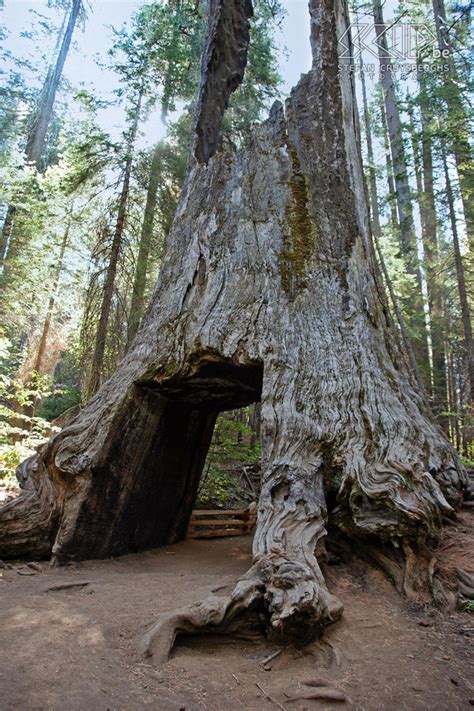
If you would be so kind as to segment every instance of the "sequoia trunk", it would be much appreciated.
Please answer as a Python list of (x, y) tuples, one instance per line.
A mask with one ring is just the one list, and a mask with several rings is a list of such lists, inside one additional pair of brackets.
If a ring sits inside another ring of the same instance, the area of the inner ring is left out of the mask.
[[(110, 555), (183, 539), (217, 413), (261, 400), (262, 485), (253, 550), (253, 565), (228, 598), (215, 598), (162, 618), (144, 640), (144, 651), (164, 660), (178, 632), (204, 628), (231, 630), (247, 615), (277, 641), (307, 643), (342, 613), (341, 605), (328, 590), (321, 568), (329, 519), (331, 535), (346, 536), (376, 556), (407, 594), (429, 595), (432, 567), (425, 541), (459, 497), (465, 476), (451, 447), (426, 411), (395, 341), (372, 252), (351, 72), (338, 69), (338, 36), (347, 29), (347, 14), (340, 0), (311, 0), (313, 67), (294, 88), (285, 108), (276, 102), (268, 118), (239, 152), (217, 151), (215, 115), (209, 113), (213, 93), (219, 93), (219, 106), (225, 106), (236, 74), (244, 69), (249, 5), (238, 0), (213, 0), (210, 34), (206, 50), (197, 131), (187, 176), (154, 297), (134, 342), (116, 372), (68, 425), (22, 468), (28, 483), (28, 492), (2, 510), (0, 555), (53, 555), (54, 561)], [(233, 47), (239, 50), (235, 63), (216, 61)]]

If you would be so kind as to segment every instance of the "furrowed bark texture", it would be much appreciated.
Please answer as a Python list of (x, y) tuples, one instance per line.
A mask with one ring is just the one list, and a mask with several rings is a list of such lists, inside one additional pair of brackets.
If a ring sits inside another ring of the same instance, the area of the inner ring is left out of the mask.
[(12, 510), (28, 506), (23, 497), (10, 505), (8, 526), (2, 513), (0, 556), (11, 555), (16, 530), (19, 541), (14, 554), (37, 553), (34, 527), (39, 524), (56, 560), (104, 556), (183, 539), (217, 412), (260, 400), (263, 484), (253, 547), (253, 566), (228, 598), (208, 601), (161, 619), (143, 642), (146, 652), (165, 658), (177, 632), (208, 628), (228, 631), (244, 615), (254, 616), (275, 640), (305, 644), (343, 611), (327, 588), (319, 563), (324, 553), (328, 516), (333, 528), (357, 541), (357, 545), (388, 551), (383, 562), (393, 575), (403, 569), (404, 588), (427, 592), (429, 574), (424, 542), (458, 498), (464, 475), (449, 444), (427, 414), (396, 343), (372, 254), (350, 72), (338, 72), (337, 36), (348, 26), (344, 8), (338, 0), (314, 0), (311, 9), (314, 68), (299, 81), (285, 107), (276, 102), (267, 120), (238, 153), (218, 152), (207, 164), (191, 161), (154, 298), (135, 340), (118, 370), (76, 417), (28, 464), (44, 518), (30, 523), (29, 515), (12, 521)]

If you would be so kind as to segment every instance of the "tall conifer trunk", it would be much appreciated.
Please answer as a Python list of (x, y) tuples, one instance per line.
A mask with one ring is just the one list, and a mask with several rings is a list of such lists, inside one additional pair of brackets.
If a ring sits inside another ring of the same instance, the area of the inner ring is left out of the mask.
[(451, 146), (454, 154), (459, 178), (461, 197), (471, 249), (474, 248), (472, 241), (474, 237), (474, 172), (470, 140), (469, 121), (460, 87), (459, 77), (454, 58), (454, 50), (450, 36), (453, 27), (448, 24), (445, 7), (444, 0), (432, 0), (438, 44), (438, 48), (448, 56), (443, 56), (443, 62), (448, 64), (449, 72), (443, 78), (449, 123), (449, 131), (447, 139)]
[(98, 323), (87, 391), (88, 396), (93, 395), (99, 387), (102, 381), (102, 372), (108, 332), (108, 327), (114, 292), (115, 282), (126, 222), (126, 214), (129, 195), (134, 146), (138, 128), (143, 94), (142, 87), (138, 94), (136, 105), (134, 109), (134, 116), (128, 139), (127, 152), (121, 190), (119, 198), (116, 221), (106, 273)]
[[(443, 293), (439, 275), (440, 261), (437, 233), (437, 221), (433, 183), (432, 148), (426, 107), (424, 103), (421, 112), (421, 142), (418, 136), (418, 129), (414, 122), (413, 109), (410, 110), (411, 126), (411, 133), (418, 197), (424, 258), (423, 260), (427, 287), (429, 317), (429, 328), (431, 340), (432, 370), (431, 392), (433, 408), (438, 417), (447, 409), (447, 390), (445, 348), (443, 302)], [(446, 430), (446, 421), (442, 419), (441, 424)]]
[[(42, 161), (46, 136), (51, 120), (57, 91), (69, 49), (77, 19), (81, 6), (82, 0), (72, 0), (69, 19), (60, 44), (55, 64), (49, 70), (42, 88), (39, 103), (33, 118), (32, 126), (28, 136), (25, 152), (27, 163), (33, 163), (38, 170), (44, 168)], [(4, 262), (7, 258), (12, 237), (16, 207), (14, 203), (8, 206), (7, 214), (2, 229), (0, 237), (0, 275), (3, 271)], [(64, 22), (61, 28), (62, 33)]]
[(454, 197), (445, 150), (442, 146), (441, 151), (446, 189), (446, 193), (453, 243), (453, 249), (461, 311), (461, 315), (465, 345), (467, 366), (470, 388), (470, 401), (472, 405), (474, 398), (474, 347), (472, 327), (472, 323), (463, 264), (459, 239), (455, 209), (454, 204)]
[(70, 46), (78, 15), (81, 8), (82, 0), (72, 0), (69, 18), (62, 40), (54, 67), (50, 68), (43, 87), (40, 100), (27, 141), (26, 152), (27, 162), (34, 163), (38, 170), (42, 167), (41, 163), (47, 131), (51, 120), (57, 91)]
[(129, 319), (128, 340), (130, 344), (136, 334), (144, 308), (144, 298), (148, 263), (152, 242), (154, 218), (160, 174), (161, 154), (161, 147), (158, 143), (153, 153), (145, 206), (135, 271)]
[(430, 382), (430, 370), (427, 331), (424, 313), (424, 305), (421, 270), (418, 256), (416, 235), (413, 214), (402, 128), (391, 67), (381, 0), (373, 0), (373, 13), (380, 64), (380, 71), (390, 146), (398, 217), (400, 249), (405, 261), (407, 270), (414, 278), (412, 293), (407, 304), (407, 309), (411, 330), (413, 345), (419, 368), (425, 377), (425, 385)]
[[(422, 389), (422, 383), (416, 359), (394, 288), (386, 266), (381, 247), (382, 232), (379, 208), (375, 161), (367, 95), (365, 76), (362, 53), (359, 55), (359, 75), (361, 83), (363, 108), (363, 115), (367, 152), (369, 184), (369, 210), (371, 221), (372, 235), (376, 253), (382, 274), (390, 299), (402, 340), (404, 350), (408, 357), (409, 363), (413, 376)], [(387, 166), (389, 180), (391, 177), (391, 167), (389, 155)], [(389, 190), (394, 188), (389, 181)], [(357, 27), (359, 31), (359, 24), (357, 18)]]
[(388, 195), (391, 218), (391, 223), (394, 229), (398, 229), (398, 218), (395, 187), (393, 173), (393, 169), (390, 151), (390, 144), (383, 95), (379, 105), (380, 116), (382, 131), (383, 145), (385, 156), (385, 160), (387, 184)]
[(36, 355), (33, 366), (34, 371), (41, 373), (43, 368), (43, 363), (47, 345), (58, 290), (60, 277), (63, 269), (64, 257), (68, 245), (72, 216), (72, 207), (68, 215), (66, 226), (60, 248), (58, 259), (54, 273), (51, 290), (46, 313)]

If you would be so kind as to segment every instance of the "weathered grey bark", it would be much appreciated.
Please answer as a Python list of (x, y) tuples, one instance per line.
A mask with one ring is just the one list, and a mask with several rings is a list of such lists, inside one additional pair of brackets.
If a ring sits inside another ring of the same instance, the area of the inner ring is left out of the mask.
[(87, 390), (87, 395), (91, 396), (97, 391), (102, 381), (102, 371), (107, 338), (109, 320), (114, 292), (117, 269), (125, 229), (127, 205), (129, 196), (131, 173), (133, 158), (133, 151), (139, 122), (143, 92), (140, 88), (134, 110), (134, 116), (128, 139), (127, 152), (114, 232), (105, 279), (98, 324), (95, 339), (95, 344)]
[[(292, 91), (285, 110), (279, 102), (238, 153), (221, 150), (206, 163), (192, 158), (154, 297), (135, 340), (118, 369), (69, 425), (24, 466), (30, 490), (0, 512), (0, 556), (52, 554), (55, 561), (106, 555), (177, 541), (184, 537), (217, 412), (260, 400), (263, 482), (253, 547), (253, 565), (228, 598), (213, 599), (161, 619), (143, 642), (145, 652), (164, 659), (179, 630), (232, 629), (243, 615), (253, 617), (270, 636), (284, 642), (309, 643), (343, 608), (327, 588), (321, 568), (329, 517), (331, 528), (374, 553), (407, 594), (429, 594), (433, 561), (424, 541), (437, 530), (443, 516), (457, 500), (466, 477), (453, 450), (427, 414), (394, 340), (372, 253), (351, 73), (338, 71), (338, 38), (349, 22), (340, 0), (311, 0), (312, 68)], [(222, 34), (213, 41), (227, 43)]]
[(448, 205), (451, 229), (453, 240), (453, 250), (456, 270), (458, 291), (460, 300), (462, 324), (463, 328), (466, 353), (467, 368), (468, 372), (470, 387), (470, 402), (472, 403), (474, 399), (474, 348), (471, 315), (470, 310), (463, 264), (460, 247), (456, 216), (454, 204), (454, 198), (447, 160), (446, 153), (442, 144), (441, 152), (446, 189), (446, 194)]
[(407, 313), (411, 328), (411, 336), (420, 371), (425, 374), (425, 382), (430, 383), (430, 371), (427, 328), (424, 312), (424, 304), (421, 272), (417, 248), (417, 241), (412, 208), (412, 201), (407, 169), (407, 164), (403, 139), (403, 134), (386, 37), (381, 0), (373, 0), (373, 14), (380, 65), (380, 72), (388, 130), (395, 188), (401, 254), (403, 255), (408, 273), (414, 276), (415, 282), (412, 295), (407, 304)]
[(460, 186), (460, 190), (467, 230), (472, 250), (474, 235), (474, 165), (470, 143), (470, 137), (469, 122), (460, 87), (459, 76), (454, 58), (454, 50), (449, 34), (450, 28), (447, 20), (444, 0), (432, 0), (439, 49), (445, 53), (442, 61), (449, 65), (449, 73), (443, 78), (450, 125), (450, 130), (447, 138), (451, 146), (455, 157)]
[[(204, 61), (202, 65), (202, 88), (199, 95), (197, 109), (197, 118), (195, 130), (197, 138), (194, 149), (196, 159), (201, 162), (207, 162), (217, 149), (220, 138), (220, 128), (225, 110), (230, 96), (238, 87), (242, 81), (247, 61), (247, 50), (250, 37), (249, 30), (249, 19), (253, 14), (252, 0), (238, 0), (234, 2), (225, 2), (221, 0), (209, 0), (209, 21), (208, 36), (204, 53)], [(218, 39), (226, 36), (227, 42), (223, 43)]]
[[(410, 129), (414, 162), (414, 169), (417, 187), (424, 258), (423, 259), (427, 288), (432, 360), (432, 371), (431, 392), (433, 409), (438, 417), (447, 410), (447, 390), (443, 306), (443, 293), (439, 275), (440, 268), (437, 229), (437, 220), (433, 182), (432, 149), (429, 124), (425, 102), (421, 99), (421, 144), (414, 118), (413, 107), (409, 108), (410, 118)], [(445, 430), (447, 424), (445, 418), (439, 420)]]
[(152, 243), (153, 226), (160, 175), (161, 155), (161, 147), (158, 143), (154, 150), (152, 160), (144, 214), (142, 225), (134, 278), (131, 303), (129, 315), (128, 340), (130, 344), (136, 334), (144, 309), (144, 297), (149, 257)]
[(37, 352), (32, 370), (40, 373), (42, 372), (43, 362), (49, 335), (60, 279), (63, 268), (64, 258), (69, 239), (70, 230), (72, 219), (72, 206), (68, 215), (66, 226), (60, 248), (60, 250), (53, 278), (52, 285), (45, 318), (38, 346)]

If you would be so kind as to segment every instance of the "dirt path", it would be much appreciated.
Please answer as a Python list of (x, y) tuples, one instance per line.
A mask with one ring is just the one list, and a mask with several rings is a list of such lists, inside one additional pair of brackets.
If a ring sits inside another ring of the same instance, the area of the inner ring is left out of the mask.
[[(264, 643), (254, 644), (205, 637), (182, 640), (167, 665), (159, 671), (138, 656), (135, 645), (138, 634), (154, 622), (158, 614), (207, 596), (213, 588), (231, 583), (249, 567), (251, 539), (231, 538), (209, 541), (191, 541), (147, 553), (53, 569), (43, 565), (41, 573), (22, 566), (23, 576), (14, 569), (2, 568), (0, 587), (2, 620), (0, 624), (2, 709), (73, 711), (137, 711), (142, 710), (231, 711), (235, 709), (287, 710), (348, 708), (381, 711), (421, 710), (452, 711), (474, 707), (474, 691), (469, 689), (469, 657), (474, 618), (464, 612), (445, 616), (430, 609), (412, 609), (401, 599), (381, 572), (359, 563), (328, 568), (331, 587), (345, 602), (346, 614), (310, 652), (284, 651), (264, 672), (261, 663), (276, 648)], [(286, 695), (297, 693), (304, 679), (325, 679), (332, 687), (343, 691), (351, 701), (340, 703), (325, 701), (290, 701)], [(472, 541), (468, 534), (466, 513), (455, 529), (448, 529), (444, 563), (459, 555), (464, 567), (472, 567)], [(86, 587), (44, 592), (50, 585), (88, 580)], [(265, 699), (262, 690), (275, 700)]]

